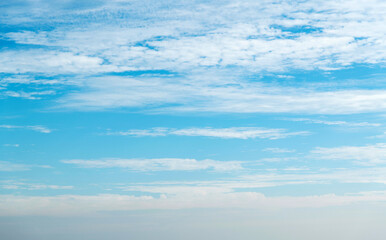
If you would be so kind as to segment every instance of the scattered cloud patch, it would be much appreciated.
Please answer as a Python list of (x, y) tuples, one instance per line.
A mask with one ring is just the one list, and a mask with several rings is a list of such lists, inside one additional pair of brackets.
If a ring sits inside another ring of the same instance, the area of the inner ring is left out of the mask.
[[(105, 2), (101, 8), (91, 8), (69, 15), (70, 9), (65, 10), (51, 7), (20, 16), (14, 12), (8, 15), (4, 22), (17, 22), (23, 19), (25, 23), (38, 22), (53, 25), (53, 30), (17, 31), (4, 34), (4, 38), (17, 43), (42, 46), (60, 49), (60, 53), (48, 51), (28, 50), (24, 55), (32, 57), (26, 59), (14, 57), (14, 61), (2, 63), (3, 71), (42, 71), (42, 66), (46, 72), (59, 71), (99, 71), (104, 68), (116, 68), (120, 66), (149, 69), (155, 68), (189, 70), (198, 67), (211, 67), (224, 68), (230, 66), (236, 66), (251, 71), (282, 71), (286, 69), (320, 69), (329, 71), (346, 67), (354, 64), (367, 63), (374, 64), (386, 61), (382, 33), (385, 29), (383, 24), (385, 19), (383, 12), (384, 3), (380, 1), (365, 2), (358, 0), (344, 7), (331, 1), (322, 2), (315, 0), (290, 5), (284, 2), (266, 1), (259, 3), (249, 1), (235, 2), (224, 2), (208, 1), (200, 4), (196, 2), (177, 4), (171, 1), (153, 4), (154, 11), (148, 11), (147, 7), (132, 1), (125, 4), (109, 3)], [(81, 18), (93, 18), (91, 22), (84, 21), (80, 24), (69, 16)], [(102, 64), (102, 59), (107, 59), (108, 64)], [(62, 24), (71, 22), (71, 27)], [(133, 9), (136, 17), (132, 19)], [(12, 55), (13, 51), (3, 53)], [(47, 15), (38, 14), (45, 11)], [(102, 17), (108, 14), (110, 18)]]
[[(40, 1), (41, 7), (32, 3), (15, 8), (10, 6), (2, 8), (6, 13), (0, 22), (6, 25), (34, 26), (33, 30), (20, 28), (1, 33), (2, 41), (12, 43), (12, 47), (0, 50), (0, 72), (11, 76), (1, 83), (34, 84), (48, 86), (53, 80), (30, 80), (16, 77), (22, 73), (33, 79), (36, 75), (62, 77), (54, 83), (60, 85), (68, 85), (70, 81), (77, 89), (60, 96), (58, 100), (61, 107), (80, 110), (104, 110), (114, 108), (143, 108), (147, 110), (162, 111), (241, 113), (279, 113), (344, 114), (386, 111), (386, 93), (385, 89), (371, 90), (367, 89), (359, 90), (348, 89), (324, 91), (269, 84), (265, 86), (250, 80), (250, 76), (268, 75), (296, 81), (295, 71), (321, 71), (327, 73), (340, 69), (345, 69), (361, 65), (371, 66), (382, 66), (386, 60), (384, 37), (385, 30), (384, 1), (365, 1), (357, 0), (348, 6), (331, 1), (315, 0), (290, 4), (269, 0), (264, 2), (242, 1), (216, 1), (176, 3), (172, 1), (152, 3), (152, 11), (139, 2), (98, 1), (98, 6), (86, 7), (75, 11), (60, 4), (54, 6), (46, 1)], [(55, 94), (54, 90), (32, 91), (6, 89), (1, 96), (37, 99), (44, 95)], [(155, 75), (152, 71), (174, 72), (166, 77)], [(323, 124), (346, 125), (342, 121)]]

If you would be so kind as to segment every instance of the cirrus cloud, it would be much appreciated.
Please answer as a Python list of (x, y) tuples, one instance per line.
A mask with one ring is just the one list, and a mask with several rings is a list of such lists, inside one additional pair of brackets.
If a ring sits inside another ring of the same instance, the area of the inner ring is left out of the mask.
[(242, 162), (236, 161), (218, 161), (208, 159), (204, 160), (186, 159), (172, 158), (162, 158), (158, 159), (113, 159), (91, 160), (83, 160), (79, 159), (67, 160), (62, 160), (63, 163), (69, 164), (73, 164), (80, 167), (89, 168), (122, 168), (137, 171), (184, 171), (203, 170), (212, 169), (216, 171), (225, 171), (238, 170), (242, 169)]

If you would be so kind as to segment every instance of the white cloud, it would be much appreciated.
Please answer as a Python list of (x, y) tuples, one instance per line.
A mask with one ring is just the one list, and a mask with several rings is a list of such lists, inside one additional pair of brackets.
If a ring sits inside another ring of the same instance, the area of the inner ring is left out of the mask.
[(0, 87), (1, 85), (5, 86), (9, 84), (39, 84), (43, 85), (47, 84), (48, 85), (52, 85), (62, 83), (61, 81), (53, 79), (35, 79), (35, 78), (28, 75), (18, 75), (10, 77), (5, 77), (1, 79), (0, 80)]
[(365, 165), (373, 165), (382, 164), (386, 163), (386, 144), (382, 143), (378, 143), (378, 144), (362, 146), (343, 146), (339, 147), (327, 148), (319, 147), (311, 151), (314, 157), (321, 159), (334, 160), (349, 160), (353, 161), (358, 164)]
[(41, 73), (49, 75), (76, 73), (77, 74), (96, 72), (114, 71), (117, 68), (110, 66), (104, 66), (102, 58), (80, 55), (69, 52), (60, 52), (41, 50), (18, 51), (14, 50), (12, 51), (0, 51), (0, 72), (13, 73), (17, 74), (22, 73)]
[(314, 119), (302, 118), (286, 118), (285, 120), (293, 121), (298, 122), (302, 122), (319, 124), (332, 125), (337, 125), (353, 127), (377, 127), (382, 125), (378, 123), (359, 122), (355, 122), (339, 121), (331, 121)]
[(123, 168), (136, 171), (184, 171), (203, 170), (212, 169), (216, 171), (227, 171), (238, 170), (242, 169), (242, 162), (236, 161), (219, 161), (206, 159), (206, 160), (185, 159), (173, 158), (163, 158), (159, 159), (113, 159), (91, 160), (80, 160), (76, 159), (72, 160), (62, 160), (63, 163), (72, 164), (76, 165), (80, 167), (89, 168)]
[(251, 127), (233, 127), (229, 128), (192, 128), (180, 129), (158, 128), (154, 128), (147, 130), (137, 130), (139, 129), (118, 132), (114, 133), (107, 133), (111, 135), (136, 136), (164, 136), (168, 135), (189, 136), (199, 136), (210, 137), (223, 138), (227, 139), (229, 138), (244, 139), (257, 138), (278, 139), (285, 138), (290, 136), (303, 135), (307, 135), (310, 133), (305, 131), (299, 132), (288, 132), (284, 129), (270, 129)]
[(19, 91), (6, 91), (0, 92), (1, 95), (9, 97), (23, 98), (28, 99), (32, 99), (34, 100), (39, 99), (42, 97), (40, 96), (48, 95), (52, 95), (56, 93), (56, 92), (52, 90), (49, 90), (45, 91), (33, 91), (29, 92)]
[[(149, 69), (160, 68), (167, 69), (222, 66), (240, 66), (255, 71), (267, 70), (276, 71), (288, 68), (313, 69), (335, 69), (357, 63), (377, 63), (384, 62), (386, 53), (383, 38), (385, 17), (381, 10), (386, 5), (381, 1), (354, 1), (349, 6), (343, 3), (337, 4), (332, 1), (316, 1), (290, 4), (284, 2), (266, 1), (257, 3), (252, 1), (230, 1), (220, 2), (210, 1), (198, 4), (194, 2), (177, 5), (173, 2), (153, 4), (156, 11), (150, 11), (134, 0), (127, 5), (105, 4), (104, 7), (76, 13), (78, 17), (87, 16), (94, 21), (78, 25), (64, 13), (56, 9), (56, 14), (51, 15), (47, 12), (47, 19), (42, 15), (35, 16), (41, 21), (61, 22), (54, 31), (30, 31), (6, 33), (6, 37), (20, 43), (60, 47), (75, 53), (90, 55), (98, 55), (115, 66), (139, 67)], [(129, 17), (134, 8), (140, 13), (135, 19)], [(70, 28), (62, 25), (67, 21), (72, 23)], [(106, 11), (112, 18), (105, 19)], [(34, 14), (30, 14), (28, 17), (34, 18)]]
[(72, 186), (68, 186), (52, 185), (40, 184), (30, 183), (11, 181), (0, 181), (1, 188), (9, 190), (69, 190), (75, 188)]
[(291, 153), (296, 151), (291, 149), (277, 148), (266, 148), (261, 151), (266, 151), (276, 153)]
[(267, 113), (280, 113), (284, 112), (326, 114), (345, 114), (386, 111), (386, 90), (350, 90), (320, 91), (313, 89), (309, 89), (289, 87), (274, 87), (258, 83), (251, 83), (226, 77), (213, 76), (211, 80), (199, 76), (186, 79), (172, 78), (143, 78), (121, 77), (110, 77), (89, 78), (85, 81), (86, 91), (71, 94), (61, 99), (61, 106), (83, 110), (97, 110), (109, 108), (131, 107), (136, 108), (141, 107), (148, 110), (167, 112), (173, 111), (192, 112), (198, 111), (205, 112), (252, 113), (258, 112)]
[(259, 160), (262, 162), (277, 162), (290, 161), (299, 160), (299, 158), (297, 157), (270, 157), (268, 158), (263, 158)]
[(0, 125), (0, 128), (13, 129), (27, 129), (43, 133), (51, 133), (52, 131), (52, 130), (44, 126), (37, 125), (31, 126), (25, 126), (9, 125)]
[(146, 130), (136, 129), (126, 131), (114, 132), (109, 132), (106, 134), (111, 135), (115, 135), (130, 136), (134, 136), (143, 137), (150, 136), (154, 137), (159, 136), (165, 136), (169, 134), (169, 129), (167, 128), (154, 128)]
[(8, 161), (0, 161), (0, 171), (8, 171), (12, 172), (13, 171), (23, 171), (32, 170), (30, 169), (36, 167), (39, 168), (52, 168), (51, 166), (47, 165), (26, 164), (13, 163)]
[(21, 145), (17, 144), (3, 144), (3, 146), (8, 147), (18, 147)]
[(47, 128), (43, 126), (29, 126), (26, 128), (33, 129), (31, 130), (37, 131), (43, 133), (51, 133), (52, 130)]
[(266, 129), (247, 127), (234, 127), (232, 128), (228, 128), (216, 129), (206, 128), (202, 129), (202, 128), (181, 129), (172, 131), (172, 134), (176, 135), (189, 136), (204, 136), (224, 138), (239, 138), (243, 139), (254, 138), (261, 138), (276, 139), (285, 138), (290, 136), (301, 135), (306, 135), (310, 132), (287, 132), (283, 129)]
[(30, 166), (23, 164), (18, 164), (5, 161), (0, 161), (0, 171), (7, 171), (5, 172), (12, 171), (23, 171), (30, 170)]
[[(293, 69), (310, 70), (320, 69), (327, 71), (349, 67), (356, 64), (384, 64), (386, 57), (386, 48), (383, 39), (386, 30), (383, 9), (386, 4), (382, 1), (366, 1), (357, 0), (348, 5), (342, 2), (313, 0), (305, 2), (293, 3), (269, 1), (258, 2), (252, 1), (208, 1), (200, 4), (193, 2), (178, 4), (174, 2), (153, 2), (154, 11), (150, 11), (139, 2), (101, 2), (92, 7), (73, 12), (68, 8), (62, 9), (45, 1), (40, 10), (38, 5), (32, 4), (28, 7), (37, 10), (27, 12), (13, 9), (3, 21), (10, 23), (49, 24), (53, 30), (19, 31), (5, 33), (1, 38), (23, 44), (37, 45), (31, 49), (7, 50), (0, 52), (0, 71), (6, 73), (20, 73), (49, 75), (68, 74), (72, 76), (59, 80), (67, 85), (69, 77), (79, 90), (60, 99), (62, 106), (84, 110), (102, 110), (107, 108), (134, 107), (163, 111), (194, 111), (244, 113), (265, 112), (285, 112), (331, 114), (343, 114), (386, 111), (386, 90), (343, 90), (321, 91), (310, 89), (270, 86), (244, 81), (245, 75), (276, 74), (279, 78), (287, 76)], [(107, 76), (94, 77), (105, 73), (130, 71), (162, 70), (174, 72), (172, 78), (160, 78), (153, 75), (147, 78)], [(6, 91), (3, 95), (35, 99), (40, 94), (54, 94), (49, 92)], [(335, 121), (335, 125), (345, 125)], [(229, 80), (228, 74), (234, 78)], [(73, 18), (83, 20), (79, 22)]]
[(376, 138), (374, 139), (379, 138), (386, 138), (386, 132), (382, 132), (384, 133), (377, 135), (368, 137), (368, 138), (372, 139)]
[(305, 171), (310, 170), (309, 168), (305, 167), (288, 167), (282, 170), (287, 171)]

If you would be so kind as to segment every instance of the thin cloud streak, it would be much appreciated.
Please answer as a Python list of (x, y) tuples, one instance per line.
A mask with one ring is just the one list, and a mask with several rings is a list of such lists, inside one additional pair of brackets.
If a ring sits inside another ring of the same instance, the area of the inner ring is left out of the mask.
[(200, 80), (190, 79), (176, 79), (172, 81), (160, 78), (147, 79), (114, 76), (106, 78), (94, 78), (86, 80), (87, 91), (70, 94), (60, 100), (60, 107), (89, 111), (117, 108), (141, 108), (145, 110), (164, 113), (177, 112), (206, 112), (229, 113), (294, 113), (317, 114), (347, 114), (386, 111), (386, 90), (350, 90), (320, 91), (313, 89), (309, 89), (289, 87), (274, 87), (258, 83), (241, 82), (225, 77), (216, 79), (217, 83), (213, 85), (204, 78)]
[(83, 160), (79, 159), (69, 160), (62, 160), (61, 162), (68, 164), (73, 164), (80, 167), (87, 168), (122, 168), (131, 170), (136, 171), (185, 171), (204, 170), (225, 171), (242, 170), (242, 165), (241, 167), (242, 162), (238, 161), (218, 161), (208, 159), (204, 160), (186, 159), (172, 158), (162, 158), (158, 159), (113, 159), (91, 160)]
[(74, 187), (72, 186), (52, 185), (42, 184), (31, 183), (14, 181), (0, 181), (0, 188), (6, 189), (9, 190), (67, 190), (74, 189)]
[(44, 126), (37, 125), (31, 126), (26, 126), (8, 125), (0, 125), (0, 128), (11, 129), (24, 129), (31, 130), (42, 133), (51, 133), (52, 131), (52, 130)]
[(285, 138), (293, 136), (299, 136), (309, 135), (310, 133), (306, 131), (296, 132), (289, 132), (284, 129), (271, 129), (251, 127), (232, 127), (230, 128), (191, 128), (181, 129), (159, 128), (154, 128), (146, 130), (141, 130), (137, 129), (125, 131), (115, 132), (110, 132), (106, 134), (111, 135), (134, 136), (142, 137), (149, 136), (155, 137), (158, 136), (166, 136), (170, 135), (183, 136), (194, 136), (209, 137), (229, 139), (253, 139), (255, 138), (268, 139), (272, 140)]
[(346, 126), (351, 127), (378, 127), (382, 125), (382, 124), (377, 123), (361, 122), (357, 122), (337, 121), (333, 121), (323, 120), (304, 118), (285, 118), (284, 120), (292, 121), (297, 122), (302, 122), (319, 124), (330, 125)]

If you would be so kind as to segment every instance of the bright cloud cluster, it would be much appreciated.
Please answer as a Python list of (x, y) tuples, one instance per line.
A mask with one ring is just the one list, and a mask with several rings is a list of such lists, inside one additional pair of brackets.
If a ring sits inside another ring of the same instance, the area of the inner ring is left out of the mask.
[[(1, 50), (0, 55), (0, 72), (13, 75), (24, 74), (30, 79), (36, 75), (57, 76), (67, 85), (70, 81), (79, 88), (77, 93), (65, 95), (60, 101), (62, 107), (93, 110), (124, 107), (149, 107), (169, 111), (235, 112), (239, 113), (268, 112), (283, 112), (341, 114), (385, 111), (385, 90), (333, 90), (325, 91), (256, 84), (248, 80), (250, 76), (269, 74), (281, 76), (285, 72), (311, 70), (330, 71), (347, 68), (357, 64), (372, 65), (384, 64), (386, 57), (386, 48), (383, 38), (385, 31), (384, 1), (369, 1), (357, 0), (351, 3), (313, 0), (305, 2), (267, 1), (262, 2), (246, 1), (209, 1), (205, 3), (192, 2), (177, 4), (173, 1), (152, 4), (153, 12), (138, 1), (118, 1), (90, 3), (89, 8), (80, 10), (74, 2), (66, 3), (74, 9), (65, 11), (60, 8), (61, 4), (53, 5), (48, 1), (39, 1), (47, 8), (25, 14), (24, 8), (35, 9), (40, 7), (34, 3), (22, 4), (4, 9), (9, 13), (3, 21), (8, 24), (42, 23), (50, 25), (52, 29), (8, 31), (2, 34), (2, 39), (31, 48)], [(2, 96), (15, 96), (33, 99), (38, 97), (37, 91), (5, 91)], [(171, 72), (163, 77), (148, 75), (149, 71)], [(140, 72), (149, 77), (135, 77), (125, 76)]]

